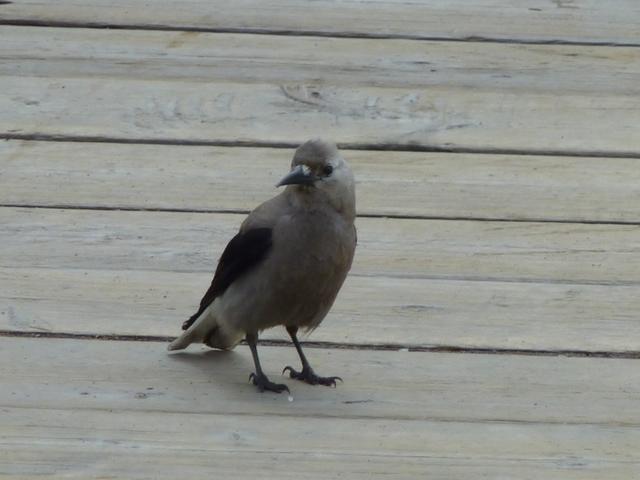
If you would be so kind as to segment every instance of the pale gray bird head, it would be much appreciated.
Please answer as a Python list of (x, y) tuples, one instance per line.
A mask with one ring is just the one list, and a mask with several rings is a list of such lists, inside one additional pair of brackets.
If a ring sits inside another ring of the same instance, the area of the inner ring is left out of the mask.
[(278, 187), (287, 185), (288, 192), (302, 202), (307, 203), (316, 202), (327, 203), (344, 216), (352, 221), (355, 217), (355, 183), (353, 174), (349, 166), (338, 150), (335, 144), (321, 139), (313, 139), (304, 143), (296, 150), (291, 165), (292, 170), (276, 185)]

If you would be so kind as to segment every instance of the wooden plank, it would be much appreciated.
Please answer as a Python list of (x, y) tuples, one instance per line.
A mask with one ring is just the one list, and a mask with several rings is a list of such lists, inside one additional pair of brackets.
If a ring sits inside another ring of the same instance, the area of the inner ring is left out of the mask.
[(309, 32), (332, 35), (404, 36), (422, 38), (466, 39), (474, 37), (518, 41), (553, 41), (619, 43), (638, 43), (640, 7), (634, 0), (617, 0), (604, 3), (596, 0), (581, 0), (525, 3), (506, 0), (478, 0), (471, 3), (460, 0), (407, 1), (323, 0), (311, 3), (300, 0), (238, 0), (231, 3), (220, 0), (193, 0), (181, 3), (179, 10), (168, 0), (141, 1), (109, 0), (70, 1), (15, 0), (9, 4), (0, 6), (0, 21), (94, 25), (140, 26), (146, 28), (188, 28), (248, 31)]
[(102, 138), (207, 143), (211, 142), (296, 144), (321, 134), (343, 144), (374, 146), (419, 147), (511, 152), (564, 153), (614, 156), (637, 155), (640, 151), (640, 95), (599, 95), (565, 92), (482, 91), (458, 87), (391, 88), (335, 86), (324, 84), (291, 83), (283, 85), (227, 83), (201, 83), (116, 79), (11, 77), (0, 77), (0, 135)]
[[(399, 347), (445, 347), (558, 351), (566, 350), (623, 352), (637, 351), (640, 343), (640, 325), (636, 314), (640, 309), (640, 286), (616, 286), (427, 280), (352, 276), (348, 278), (332, 310), (322, 326), (303, 340), (366, 345), (395, 345)], [(89, 335), (177, 336), (180, 332), (180, 324), (195, 310), (210, 279), (210, 274), (148, 271), (107, 271), (63, 269), (0, 268), (0, 330), (23, 332), (60, 332)], [(289, 337), (282, 328), (263, 331), (262, 338), (288, 341)]]
[[(4, 78), (6, 92), (0, 106), (14, 113), (0, 128), (4, 133), (163, 139), (196, 141), (244, 141), (290, 143), (322, 131), (344, 143), (416, 145), (441, 148), (588, 152), (609, 151), (620, 154), (638, 154), (638, 110), (628, 106), (638, 100), (638, 48), (556, 46), (484, 45), (479, 55), (477, 48), (463, 43), (429, 43), (401, 40), (320, 39), (175, 32), (134, 32), (3, 27), (8, 40), (3, 55), (10, 59), (0, 73), (21, 78)], [(85, 110), (96, 105), (104, 114), (97, 118)], [(54, 77), (56, 82), (24, 77), (28, 75)], [(207, 83), (196, 88), (184, 80)], [(115, 76), (121, 84), (103, 80)], [(605, 128), (600, 120), (605, 116), (610, 121)], [(34, 50), (43, 51), (43, 56), (32, 56)], [(598, 102), (593, 101), (593, 92), (598, 91)], [(179, 85), (166, 80), (181, 80)]]
[(194, 478), (210, 478), (212, 471), (225, 478), (252, 479), (261, 477), (266, 470), (274, 478), (451, 478), (472, 478), (481, 474), (493, 478), (627, 480), (634, 477), (640, 466), (637, 446), (640, 442), (640, 431), (637, 427), (573, 425), (476, 423), (308, 417), (196, 414), (158, 412), (3, 408), (0, 420), (0, 475), (23, 478), (63, 474), (67, 478), (101, 478), (105, 475), (123, 478)]
[(169, 355), (164, 343), (57, 339), (1, 338), (0, 343), (0, 376), (3, 380), (0, 403), (4, 407), (46, 408), (72, 410), (123, 410), (144, 412), (291, 416), (305, 418), (316, 417), (473, 422), (500, 422), (623, 425), (639, 427), (640, 371), (635, 360), (626, 359), (457, 354), (326, 349), (307, 349), (309, 360), (321, 374), (343, 375), (344, 382), (335, 389), (313, 386), (279, 376), (282, 366), (299, 361), (294, 348), (261, 347), (260, 358), (266, 374), (288, 383), (294, 400), (287, 402), (287, 396), (268, 393), (260, 395), (246, 379), (253, 366), (249, 349), (243, 345), (232, 352), (192, 350)]
[(630, 47), (558, 45), (484, 44), (461, 42), (424, 42), (420, 41), (299, 37), (259, 35), (126, 30), (25, 27), (0, 27), (0, 35), (5, 39), (0, 46), (0, 75), (47, 77), (117, 78), (155, 80), (175, 80), (260, 83), (326, 83), (358, 87), (375, 86), (410, 88), (441, 86), (494, 91), (514, 90), (532, 92), (595, 92), (599, 94), (640, 94), (640, 48)]
[[(637, 259), (640, 252), (640, 225), (620, 225), (427, 220), (376, 218), (362, 218), (357, 221), (359, 240), (353, 271), (354, 275), (414, 278), (585, 283), (598, 284), (638, 284)], [(199, 272), (211, 273), (223, 248), (239, 227), (244, 215), (228, 214), (2, 208), (0, 212), (0, 245), (0, 267), (29, 267)]]
[[(640, 222), (640, 202), (629, 201), (640, 196), (640, 170), (637, 159), (613, 158), (589, 158), (435, 153), (423, 152), (382, 152), (349, 150), (343, 152), (355, 171), (358, 182), (358, 212), (365, 215), (391, 215), (427, 217), (622, 222)], [(288, 167), (293, 150), (263, 148), (175, 146), (56, 142), (6, 141), (0, 143), (0, 204), (45, 206), (204, 210), (214, 211), (249, 210), (275, 193), (274, 185)]]

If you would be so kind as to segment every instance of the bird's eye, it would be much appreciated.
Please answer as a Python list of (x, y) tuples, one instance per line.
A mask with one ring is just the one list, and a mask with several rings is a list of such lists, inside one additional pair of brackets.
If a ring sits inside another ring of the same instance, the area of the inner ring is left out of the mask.
[(323, 172), (326, 176), (330, 176), (332, 174), (333, 170), (333, 166), (331, 165), (327, 165), (323, 168)]

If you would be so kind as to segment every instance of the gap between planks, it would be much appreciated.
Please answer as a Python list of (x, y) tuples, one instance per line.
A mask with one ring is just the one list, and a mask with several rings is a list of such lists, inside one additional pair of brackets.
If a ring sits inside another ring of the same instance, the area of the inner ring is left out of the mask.
[[(555, 357), (596, 358), (627, 359), (640, 359), (640, 351), (595, 351), (571, 349), (561, 350), (500, 348), (476, 348), (445, 345), (431, 346), (413, 346), (398, 344), (365, 344), (317, 341), (301, 341), (301, 343), (306, 348), (369, 351), (404, 351), (412, 353), (446, 353), (484, 355), (509, 355)], [(81, 334), (62, 332), (35, 332), (0, 330), (0, 337), (59, 339), (148, 342), (168, 343), (176, 338), (172, 336), (97, 334)], [(281, 347), (292, 346), (291, 342), (284, 340), (270, 340), (260, 339), (259, 346)], [(239, 345), (246, 345), (244, 339)]]
[[(458, 221), (500, 222), (509, 223), (548, 223), (571, 224), (602, 225), (640, 225), (639, 221), (593, 220), (531, 218), (474, 217), (421, 215), (378, 214), (357, 214), (357, 218), (384, 218), (406, 220), (435, 220)], [(120, 211), (141, 212), (215, 214), (246, 215), (251, 211), (243, 209), (213, 209), (191, 208), (156, 208), (89, 205), (43, 204), (8, 204), (0, 204), (0, 208), (15, 208), (92, 211)]]
[[(113, 0), (96, 0), (80, 3), (67, 0), (48, 2), (21, 0), (0, 9), (0, 18), (6, 21), (30, 22), (123, 27), (139, 24), (142, 28), (211, 29), (229, 29), (261, 31), (277, 31), (295, 35), (295, 31), (318, 32), (320, 36), (342, 34), (396, 36), (445, 39), (536, 42), (543, 41), (625, 44), (638, 44), (636, 24), (640, 12), (634, 0), (619, 0), (611, 5), (595, 0), (585, 0), (537, 2), (535, 7), (525, 3), (506, 0), (478, 0), (474, 2), (452, 2), (448, 0), (434, 0), (427, 2), (346, 0), (305, 2), (300, 0), (266, 1), (246, 0), (235, 2), (193, 0), (177, 11), (174, 3), (167, 0), (156, 0), (152, 2)], [(153, 15), (148, 15), (152, 4)]]
[[(227, 28), (179, 26), (138, 24), (134, 23), (123, 25), (106, 22), (88, 22), (44, 21), (9, 18), (0, 20), (0, 25), (11, 26), (55, 28), (93, 29), (157, 31), (232, 34), (265, 35), (274, 36), (362, 39), (383, 40), (406, 40), (430, 42), (471, 43), (513, 44), (530, 45), (553, 45), (619, 47), (640, 47), (640, 42), (621, 42), (597, 41), (526, 39), (509, 39), (496, 37), (477, 35), (454, 37), (433, 36), (412, 34), (363, 32), (349, 31), (326, 32), (319, 30), (302, 30), (267, 28), (253, 28), (249, 27)], [(13, 2), (0, 2), (1, 5)]]
[[(56, 142), (130, 144), (151, 145), (196, 146), (289, 149), (296, 149), (301, 142), (276, 142), (229, 140), (195, 140), (171, 138), (128, 138), (124, 137), (52, 134), (34, 132), (26, 134), (15, 133), (11, 131), (0, 132), (0, 140), (14, 140)], [(640, 152), (588, 151), (575, 151), (539, 149), (482, 148), (478, 147), (471, 148), (461, 147), (447, 147), (419, 144), (367, 143), (335, 142), (339, 148), (345, 150), (359, 150), (382, 151), (440, 153), (514, 155), (545, 156), (597, 158), (603, 157), (640, 159)]]

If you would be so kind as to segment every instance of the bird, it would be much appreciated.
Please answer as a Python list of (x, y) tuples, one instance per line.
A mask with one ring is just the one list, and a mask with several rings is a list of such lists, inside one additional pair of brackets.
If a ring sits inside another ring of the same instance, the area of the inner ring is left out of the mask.
[(255, 208), (242, 223), (237, 234), (231, 239), (220, 257), (211, 285), (204, 295), (197, 312), (182, 324), (183, 333), (169, 344), (168, 350), (182, 350), (194, 342), (201, 342), (210, 347), (225, 350), (233, 349), (243, 338), (250, 347), (255, 369), (248, 379), (261, 391), (289, 392), (288, 385), (271, 382), (262, 369), (257, 350), (258, 335), (262, 330), (284, 325), (302, 362), (300, 371), (286, 365), (281, 374), (289, 373), (289, 377), (314, 385), (334, 386), (343, 378), (336, 376), (324, 377), (317, 375), (308, 362), (297, 336), (299, 329), (309, 332), (318, 327), (330, 310), (351, 268), (357, 243), (355, 181), (353, 173), (335, 143), (318, 138), (302, 143), (294, 152), (290, 170), (275, 187), (286, 187), (277, 195)]

